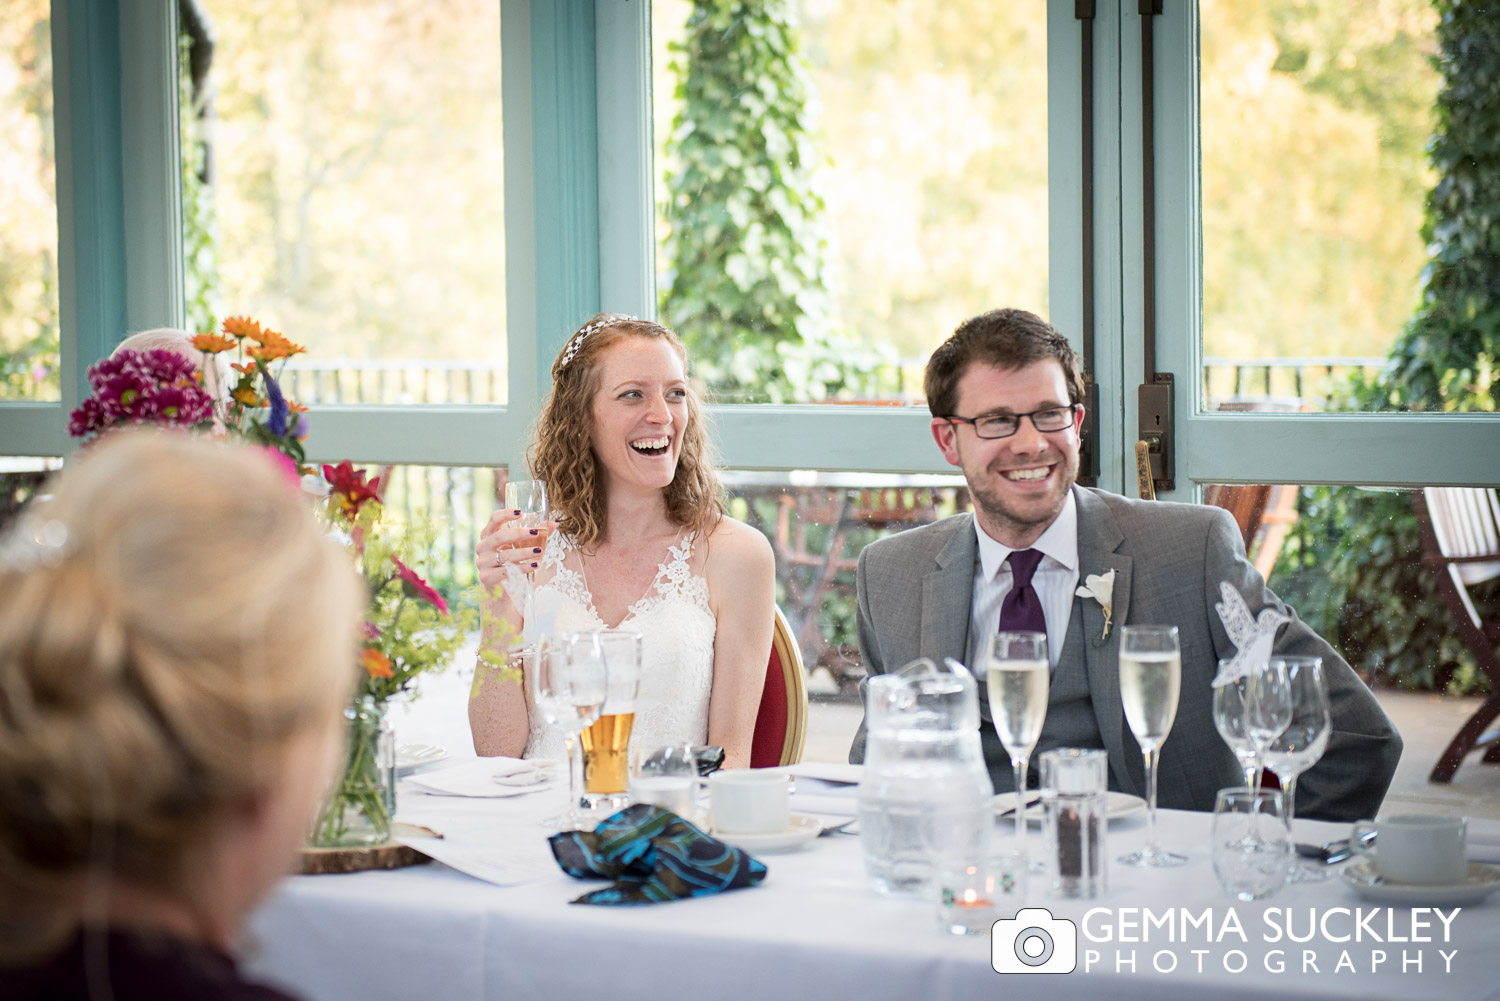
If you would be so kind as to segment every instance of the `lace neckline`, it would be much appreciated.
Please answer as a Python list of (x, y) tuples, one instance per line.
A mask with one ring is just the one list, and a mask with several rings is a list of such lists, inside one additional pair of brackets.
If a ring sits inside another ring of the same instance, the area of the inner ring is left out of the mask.
[(696, 605), (708, 610), (706, 579), (692, 575), (689, 564), (696, 539), (696, 532), (688, 529), (675, 544), (668, 544), (666, 555), (658, 566), (657, 573), (640, 598), (629, 606), (620, 621), (613, 625), (607, 625), (594, 604), (592, 594), (582, 569), (581, 553), (576, 570), (566, 564), (567, 555), (579, 550), (571, 537), (561, 532), (554, 533), (548, 540), (542, 562), (544, 567), (551, 567), (556, 571), (549, 584), (576, 601), (603, 628), (616, 629), (652, 611), (674, 597), (685, 596)]

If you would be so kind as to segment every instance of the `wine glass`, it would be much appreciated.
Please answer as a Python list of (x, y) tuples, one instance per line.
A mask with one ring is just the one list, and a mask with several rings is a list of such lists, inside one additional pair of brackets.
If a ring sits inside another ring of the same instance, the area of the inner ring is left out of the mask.
[[(1269, 742), (1262, 755), (1266, 766), (1276, 773), (1282, 783), (1286, 826), (1290, 827), (1295, 817), (1295, 797), (1298, 777), (1318, 761), (1326, 749), (1331, 734), (1331, 714), (1319, 657), (1289, 657), (1272, 658), (1271, 663), (1284, 671), (1290, 696), (1289, 722), (1277, 736)], [(1290, 882), (1319, 882), (1328, 879), (1327, 868), (1312, 869), (1298, 865), (1293, 867), (1288, 878)]]
[(544, 822), (547, 826), (562, 830), (578, 829), (575, 765), (575, 750), (580, 732), (598, 719), (607, 693), (607, 681), (602, 660), (570, 662), (559, 645), (543, 640), (526, 649), (524, 662), (530, 677), (533, 700), (544, 722), (562, 731), (567, 751), (568, 789), (567, 806), (565, 812)]
[[(1260, 767), (1255, 746), (1246, 728), (1246, 690), (1249, 679), (1242, 677), (1217, 686), (1213, 690), (1212, 710), (1215, 726), (1221, 737), (1233, 752), (1244, 773), (1246, 787), (1254, 789), (1256, 777)], [(1221, 672), (1229, 661), (1221, 660), (1220, 666)]]
[(1024, 851), (1027, 820), (1027, 775), (1030, 755), (1038, 740), (1046, 714), (1050, 680), (1050, 667), (1045, 633), (1024, 631), (1001, 631), (992, 639), (987, 674), (987, 686), (991, 716), (999, 739), (1010, 755), (1015, 779), (1015, 823), (1018, 849)]
[[(1245, 679), (1245, 730), (1260, 764), (1265, 765), (1267, 748), (1287, 729), (1292, 717), (1292, 698), (1286, 664), (1283, 659), (1277, 658), (1253, 665)], [(1259, 792), (1262, 774), (1257, 769), (1251, 789)]]
[(1169, 734), (1177, 711), (1181, 681), (1181, 667), (1178, 631), (1176, 626), (1137, 625), (1123, 627), (1119, 659), (1119, 682), (1123, 707), (1127, 722), (1143, 752), (1146, 770), (1148, 818), (1147, 843), (1143, 848), (1118, 859), (1122, 864), (1139, 867), (1171, 867), (1186, 864), (1186, 856), (1164, 850), (1157, 844), (1156, 829), (1158, 760), (1160, 748)]

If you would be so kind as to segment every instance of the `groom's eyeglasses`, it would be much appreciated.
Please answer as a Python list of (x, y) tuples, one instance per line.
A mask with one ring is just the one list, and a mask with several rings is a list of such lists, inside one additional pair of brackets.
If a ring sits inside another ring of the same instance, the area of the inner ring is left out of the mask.
[(985, 439), (998, 439), (1013, 436), (1019, 430), (1021, 417), (1030, 418), (1038, 432), (1055, 432), (1065, 430), (1073, 424), (1075, 414), (1081, 404), (1072, 404), (1065, 407), (1050, 408), (1021, 414), (1004, 414), (983, 416), (975, 418), (948, 416), (943, 419), (956, 424), (967, 424), (973, 427), (978, 437)]

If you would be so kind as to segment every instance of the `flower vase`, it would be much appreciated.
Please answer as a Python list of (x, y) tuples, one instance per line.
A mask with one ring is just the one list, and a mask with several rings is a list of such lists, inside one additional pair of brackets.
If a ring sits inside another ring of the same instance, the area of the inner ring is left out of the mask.
[(362, 697), (345, 709), (347, 744), (344, 768), (312, 832), (311, 845), (320, 848), (369, 846), (389, 841), (395, 806), (395, 745), (392, 726), (386, 715), (386, 704)]

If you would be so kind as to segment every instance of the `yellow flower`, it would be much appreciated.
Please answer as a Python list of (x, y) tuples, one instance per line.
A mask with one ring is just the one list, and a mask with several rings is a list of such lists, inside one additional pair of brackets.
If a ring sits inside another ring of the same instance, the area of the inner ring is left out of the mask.
[(255, 408), (265, 406), (264, 402), (258, 395), (253, 388), (241, 386), (235, 389), (231, 395), (234, 400), (247, 407)]

